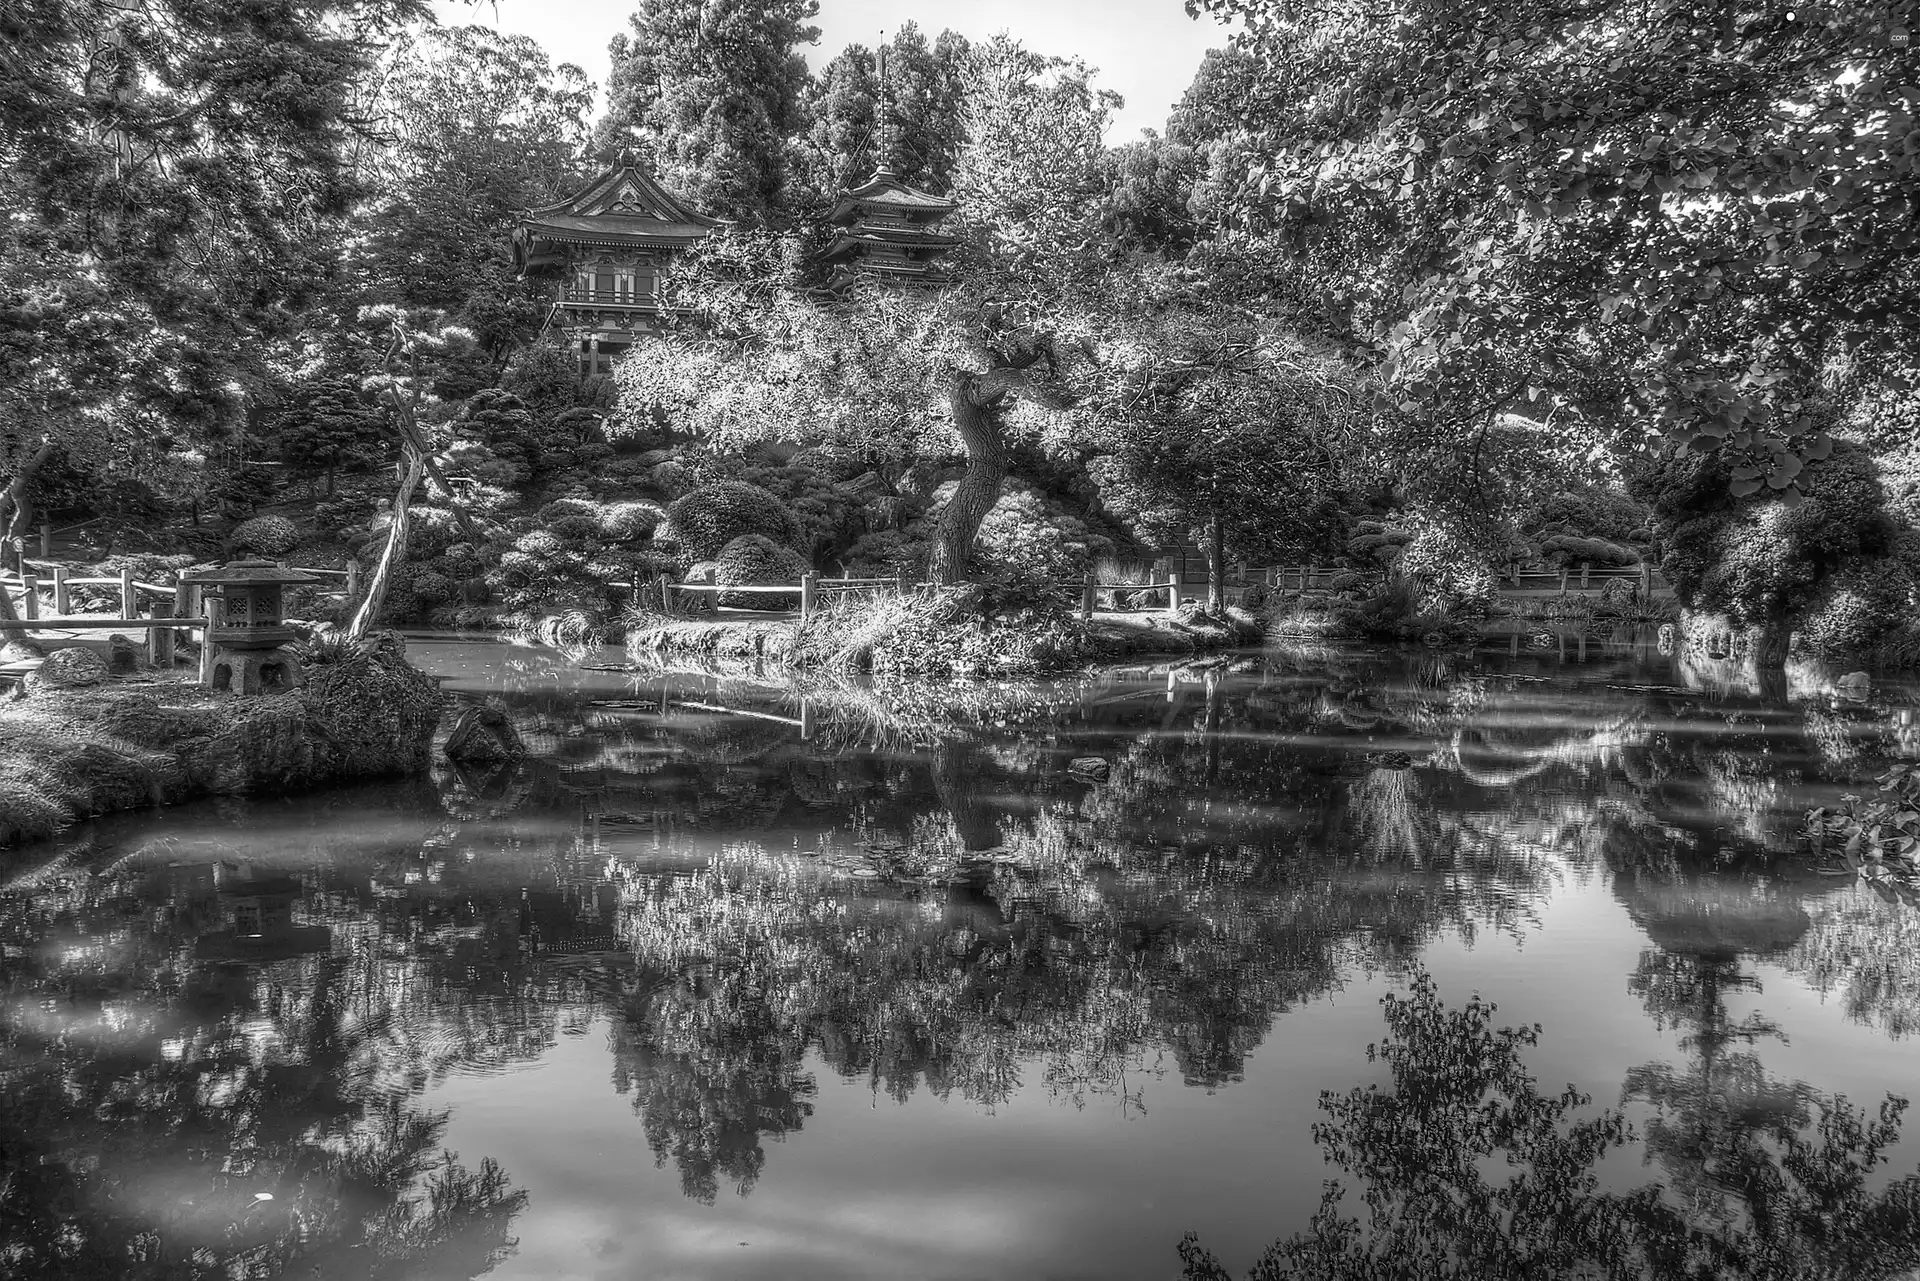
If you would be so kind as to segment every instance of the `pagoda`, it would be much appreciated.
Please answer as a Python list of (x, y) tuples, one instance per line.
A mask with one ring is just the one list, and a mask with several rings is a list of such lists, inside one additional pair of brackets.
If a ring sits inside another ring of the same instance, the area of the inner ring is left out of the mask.
[(562, 328), (579, 353), (584, 373), (610, 373), (613, 359), (642, 333), (659, 328), (668, 311), (659, 297), (661, 276), (674, 257), (705, 238), (721, 221), (702, 214), (665, 188), (627, 151), (620, 152), (611, 167), (567, 200), (529, 211), (514, 230), (512, 250), (521, 277), (556, 277), (554, 308), (548, 323)]
[[(936, 282), (942, 278), (936, 261), (959, 243), (956, 238), (940, 231), (937, 226), (958, 207), (954, 202), (905, 183), (893, 163), (899, 149), (896, 131), (890, 122), (883, 126), (878, 169), (866, 183), (844, 192), (826, 217), (836, 231), (819, 257), (832, 268), (833, 279), (838, 283), (864, 272), (916, 282)], [(877, 75), (882, 90), (877, 113), (886, 120), (886, 48), (880, 48)]]

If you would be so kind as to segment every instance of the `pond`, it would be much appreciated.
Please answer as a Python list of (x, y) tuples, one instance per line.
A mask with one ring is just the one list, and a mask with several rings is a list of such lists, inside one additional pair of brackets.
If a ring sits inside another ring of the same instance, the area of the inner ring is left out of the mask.
[[(1549, 1132), (1617, 1111), (1629, 1129), (1571, 1159), (1598, 1195), (1647, 1189), (1667, 1232), (1757, 1249), (1912, 1263), (1914, 1246), (1863, 1211), (1920, 1166), (1912, 1129), (1869, 1124), (1920, 1072), (1920, 913), (1846, 877), (1819, 874), (1795, 840), (1803, 811), (1868, 786), (1885, 761), (1920, 753), (1913, 687), (1773, 696), (1687, 669), (1628, 637), (1574, 645), (1503, 639), (1477, 655), (1317, 648), (1103, 671), (1049, 683), (792, 689), (774, 676), (638, 670), (614, 650), (569, 656), (471, 639), (415, 638), (410, 653), (461, 698), (497, 700), (531, 754), (493, 769), (445, 764), (429, 780), (284, 799), (221, 801), (98, 820), (0, 866), (5, 1022), (0, 1139), (0, 1271), (14, 1277), (330, 1276), (561, 1278), (1172, 1278), (1189, 1231), (1239, 1277), (1273, 1240), (1308, 1231), (1329, 1179), (1349, 1216), (1419, 1180), (1406, 1155), (1472, 1113), (1415, 1084), (1487, 1076), (1503, 1099), (1587, 1097), (1547, 1116)], [(1393, 1081), (1394, 1057), (1369, 1055), (1393, 1033), (1417, 1059), (1398, 1109), (1338, 1110), (1347, 1091)], [(1423, 1230), (1441, 1256), (1479, 1249), (1466, 1212)], [(1504, 1075), (1482, 1026), (1539, 1026)], [(1455, 1174), (1504, 1182), (1511, 1134)], [(1431, 985), (1445, 1009), (1381, 1004)]]

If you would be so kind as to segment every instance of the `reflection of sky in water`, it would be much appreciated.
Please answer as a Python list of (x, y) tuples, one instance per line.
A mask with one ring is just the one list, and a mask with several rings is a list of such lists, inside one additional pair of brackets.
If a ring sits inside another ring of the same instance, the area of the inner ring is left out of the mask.
[[(755, 676), (582, 670), (540, 650), (415, 644), (457, 695), (498, 694), (536, 758), (500, 772), (439, 770), (434, 781), (117, 817), (75, 831), (64, 864), (36, 851), (1, 904), (16, 1079), (80, 1054), (110, 1097), (114, 1074), (181, 1072), (216, 1135), (261, 1098), (351, 1135), (380, 1107), (445, 1117), (430, 1138), (472, 1170), (491, 1157), (521, 1193), (499, 1277), (1163, 1277), (1188, 1229), (1236, 1268), (1306, 1221), (1330, 1172), (1309, 1134), (1320, 1093), (1385, 1079), (1365, 1049), (1383, 1033), (1378, 1000), (1417, 958), (1452, 1003), (1476, 990), (1499, 1005), (1498, 1022), (1543, 1025), (1526, 1061), (1545, 1091), (1571, 1082), (1608, 1107), (1648, 1064), (1690, 1079), (1702, 1027), (1769, 1028), (1735, 1044), (1778, 1083), (1870, 1104), (1915, 1076), (1919, 934), (1910, 916), (1789, 856), (1796, 819), (1913, 747), (1910, 692), (1864, 707), (1804, 688), (1793, 702), (1744, 694), (1728, 679), (1691, 693), (1661, 660), (1593, 643), (1586, 664), (1493, 652), (1483, 670), (1444, 656), (1373, 660), (1335, 653), (1009, 689), (943, 690), (883, 706), (858, 687), (797, 692)], [(121, 1206), (215, 1244), (254, 1186), (164, 1150), (122, 1182)], [(1633, 1187), (1664, 1174), (1631, 1145), (1602, 1164), (1608, 1186)], [(307, 1138), (261, 1139), (246, 1121), (254, 1183)], [(297, 876), (298, 896), (257, 895), (239, 918), (233, 888)], [(380, 1191), (366, 1209), (421, 1189), (425, 1174)], [(1108, 763), (1104, 782), (1068, 770), (1083, 755)], [(1890, 1165), (1913, 1170), (1920, 1143), (1902, 1138)], [(1640, 1125), (1655, 1115), (1643, 1091), (1624, 1106)], [(226, 894), (191, 879), (217, 862)]]

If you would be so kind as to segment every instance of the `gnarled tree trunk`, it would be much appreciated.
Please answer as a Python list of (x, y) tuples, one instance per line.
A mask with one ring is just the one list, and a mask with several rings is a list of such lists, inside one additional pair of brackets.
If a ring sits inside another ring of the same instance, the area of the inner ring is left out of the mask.
[(949, 387), (949, 401), (957, 432), (966, 451), (967, 468), (956, 489), (939, 516), (928, 569), (933, 582), (944, 585), (966, 581), (970, 556), (979, 526), (998, 500), (1007, 470), (1008, 450), (1002, 413), (1005, 392), (982, 388), (982, 379), (969, 373), (956, 373)]

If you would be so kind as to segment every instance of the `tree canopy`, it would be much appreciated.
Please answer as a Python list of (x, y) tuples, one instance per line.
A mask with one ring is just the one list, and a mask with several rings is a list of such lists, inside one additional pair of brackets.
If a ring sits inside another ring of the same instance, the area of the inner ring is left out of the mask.
[(1686, 0), (1445, 4), (1405, 0), (1382, 7), (1344, 0), (1191, 0), (1189, 8), (1243, 21), (1229, 94), (1239, 132), (1211, 155), (1221, 219), (1269, 252), (1308, 313), (1377, 363), (1395, 400), (1459, 440), (1507, 409), (1552, 410), (1602, 423), (1630, 442), (1651, 432), (1733, 453), (1737, 488), (1791, 491), (1803, 462), (1823, 456), (1837, 404), (1887, 378), (1905, 379), (1916, 324), (1914, 108), (1920, 82), (1912, 3), (1758, 6)]

